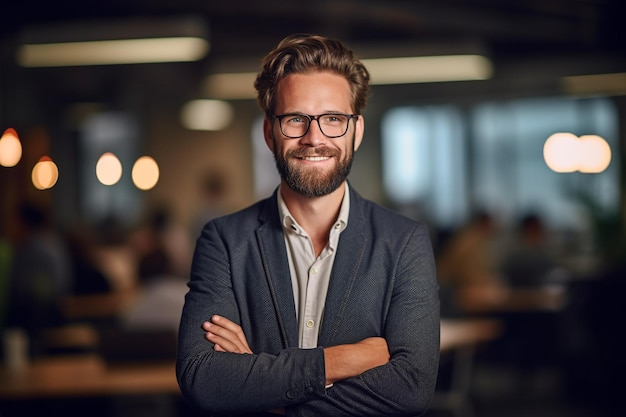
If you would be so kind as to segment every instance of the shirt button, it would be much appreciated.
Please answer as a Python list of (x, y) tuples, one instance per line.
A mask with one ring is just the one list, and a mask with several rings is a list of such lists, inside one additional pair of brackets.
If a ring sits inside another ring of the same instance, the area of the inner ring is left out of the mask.
[(313, 274), (317, 274), (318, 271), (317, 268), (313, 267), (311, 270), (312, 275)]
[(314, 322), (313, 320), (309, 320), (306, 322), (306, 326), (309, 328), (312, 328), (314, 326)]

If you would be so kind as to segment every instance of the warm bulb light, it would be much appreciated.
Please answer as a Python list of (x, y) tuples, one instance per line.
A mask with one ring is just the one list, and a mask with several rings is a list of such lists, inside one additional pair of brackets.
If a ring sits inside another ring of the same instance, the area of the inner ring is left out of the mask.
[(22, 145), (14, 128), (7, 128), (0, 139), (0, 166), (8, 167), (12, 167), (18, 164), (22, 156)]
[(52, 188), (56, 183), (59, 177), (58, 167), (48, 156), (44, 156), (34, 165), (31, 175), (31, 179), (34, 186), (39, 190), (44, 190)]
[(98, 180), (105, 185), (114, 185), (119, 181), (122, 175), (122, 165), (118, 158), (112, 152), (107, 152), (102, 155), (97, 162), (96, 167), (96, 175)]
[(549, 168), (554, 171), (560, 173), (568, 173), (576, 171), (578, 158), (578, 148), (577, 143), (578, 139), (574, 134), (561, 132), (551, 135), (545, 142), (543, 150), (544, 159)]
[(602, 137), (595, 135), (586, 135), (579, 138), (579, 171), (585, 173), (599, 173), (604, 171), (609, 166), (611, 159), (611, 150), (609, 145)]
[(545, 161), (549, 168), (555, 172), (562, 173), (569, 173), (577, 171), (584, 173), (598, 173), (602, 172), (609, 166), (611, 159), (611, 150), (606, 140), (599, 136), (595, 135), (587, 135), (579, 137), (571, 133), (560, 132), (552, 135), (545, 141), (543, 152)]
[(153, 188), (157, 184), (159, 177), (159, 168), (157, 162), (151, 157), (147, 156), (139, 157), (132, 168), (132, 180), (136, 187), (142, 190), (148, 190)]

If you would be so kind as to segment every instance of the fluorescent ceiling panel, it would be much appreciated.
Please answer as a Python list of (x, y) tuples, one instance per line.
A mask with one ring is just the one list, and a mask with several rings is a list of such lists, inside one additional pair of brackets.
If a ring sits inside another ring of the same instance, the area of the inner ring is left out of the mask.
[[(492, 65), (489, 59), (480, 55), (447, 55), (441, 56), (405, 57), (373, 59), (363, 59), (362, 61), (370, 72), (372, 85), (406, 84), (434, 82), (445, 82), (489, 79), (492, 74)], [(253, 85), (257, 74), (251, 72), (223, 73), (210, 75), (207, 79), (205, 85), (207, 94), (212, 98), (223, 99), (251, 99), (257, 97)]]
[(24, 67), (48, 67), (102, 65), (196, 61), (203, 58), (209, 50), (209, 44), (205, 39), (190, 37), (176, 37), (174, 38), (133, 39), (100, 41), (56, 43), (50, 44), (30, 44), (22, 45), (18, 51), (18, 64)]
[(400, 57), (394, 58), (366, 59), (362, 61), (370, 72), (372, 85), (397, 84), (475, 80), (484, 80), (490, 78), (492, 73), (492, 67), (490, 61), (482, 55), (448, 55), (443, 56)]
[(563, 77), (561, 81), (565, 90), (569, 94), (579, 96), (593, 96), (597, 95), (616, 96), (626, 95), (626, 73), (609, 73), (605, 74), (598, 74)]

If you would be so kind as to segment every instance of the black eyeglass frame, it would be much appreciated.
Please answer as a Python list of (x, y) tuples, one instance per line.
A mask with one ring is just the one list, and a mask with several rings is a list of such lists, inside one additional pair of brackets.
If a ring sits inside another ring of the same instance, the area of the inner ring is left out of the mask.
[[(347, 132), (349, 128), (350, 120), (358, 118), (360, 116), (357, 114), (333, 113), (325, 113), (317, 115), (311, 115), (300, 113), (285, 113), (287, 114), (273, 115), (279, 122), (279, 127), (282, 134), (286, 137), (290, 139), (298, 139), (304, 137), (308, 132), (310, 128), (311, 124), (313, 120), (317, 121), (320, 132), (326, 137), (333, 139), (338, 138), (344, 136)], [(324, 116), (344, 116), (348, 118), (344, 132), (340, 135), (327, 135), (323, 130), (320, 123), (320, 118)], [(290, 136), (284, 133), (282, 123), (282, 119), (288, 116), (299, 116), (307, 118), (309, 122), (307, 127), (303, 134), (299, 136)]]

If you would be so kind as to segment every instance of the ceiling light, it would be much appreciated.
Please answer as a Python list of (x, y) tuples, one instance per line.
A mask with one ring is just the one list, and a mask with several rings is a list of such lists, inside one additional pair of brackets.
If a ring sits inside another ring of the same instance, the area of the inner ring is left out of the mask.
[(207, 100), (199, 99), (197, 100), (192, 100), (185, 104), (181, 110), (181, 120), (183, 125), (188, 129), (194, 130), (217, 131), (227, 128), (231, 123), (234, 117), (234, 112), (231, 105), (225, 101), (217, 100)]
[(80, 25), (70, 24), (45, 27), (31, 28), (22, 33), (22, 40), (17, 52), (17, 63), (24, 67), (46, 67), (104, 65), (195, 61), (204, 58), (209, 49), (204, 22), (198, 19), (185, 18), (178, 19), (111, 21), (96, 23), (91, 22)]
[(563, 77), (561, 81), (564, 89), (568, 94), (578, 96), (595, 96), (600, 95), (611, 96), (626, 95), (626, 73), (609, 73), (605, 74), (599, 74), (576, 76), (571, 76)]
[(105, 65), (196, 61), (205, 56), (208, 50), (208, 42), (198, 38), (179, 38), (141, 39), (63, 43), (30, 45), (22, 45), (18, 52), (18, 64), (24, 67), (49, 67), (72, 66)]
[[(489, 79), (492, 74), (492, 65), (489, 59), (481, 55), (447, 55), (443, 56), (430, 56), (365, 59), (361, 60), (370, 73), (372, 85), (408, 84), (434, 82), (445, 82)], [(236, 73), (221, 73), (209, 75), (205, 83), (205, 91), (211, 97), (218, 99), (252, 99), (256, 97), (256, 92), (253, 86), (257, 73), (253, 72), (238, 72)]]
[(475, 80), (484, 80), (490, 78), (492, 74), (492, 64), (486, 57), (479, 55), (447, 55), (441, 56), (397, 57), (393, 58), (366, 59), (362, 61), (370, 73), (372, 85), (419, 83)]

